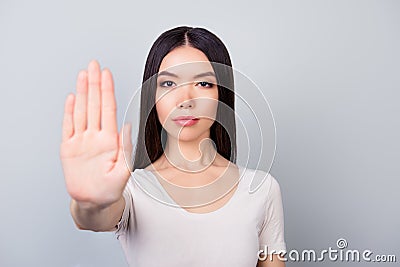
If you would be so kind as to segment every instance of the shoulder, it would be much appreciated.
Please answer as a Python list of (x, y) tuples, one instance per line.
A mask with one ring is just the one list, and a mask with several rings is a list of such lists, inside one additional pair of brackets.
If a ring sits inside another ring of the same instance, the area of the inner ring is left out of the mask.
[(244, 185), (246, 186), (250, 194), (257, 193), (255, 192), (261, 191), (266, 194), (269, 190), (270, 192), (271, 187), (276, 187), (277, 183), (277, 181), (273, 175), (269, 172), (259, 169), (254, 169), (245, 167), (241, 167), (242, 171), (242, 176)]
[(281, 190), (280, 185), (278, 181), (272, 173), (257, 169), (244, 168), (242, 172), (243, 185), (247, 188), (246, 189), (250, 196), (260, 198), (264, 201), (269, 199), (280, 198), (281, 196)]
[(140, 181), (144, 180), (143, 177), (145, 177), (146, 174), (146, 170), (142, 169), (134, 169), (130, 174), (130, 176), (125, 187), (125, 190), (123, 191), (128, 191), (131, 193), (136, 190), (137, 190), (137, 182)]

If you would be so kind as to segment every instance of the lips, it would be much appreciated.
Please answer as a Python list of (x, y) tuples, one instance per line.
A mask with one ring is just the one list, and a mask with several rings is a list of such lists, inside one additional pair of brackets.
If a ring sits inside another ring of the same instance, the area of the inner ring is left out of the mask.
[(181, 120), (194, 120), (194, 119), (198, 120), (199, 119), (193, 116), (180, 116), (178, 117), (177, 117), (173, 119), (174, 121)]
[(182, 126), (190, 126), (196, 124), (198, 121), (200, 119), (193, 116), (179, 116), (173, 119), (173, 121), (179, 125)]

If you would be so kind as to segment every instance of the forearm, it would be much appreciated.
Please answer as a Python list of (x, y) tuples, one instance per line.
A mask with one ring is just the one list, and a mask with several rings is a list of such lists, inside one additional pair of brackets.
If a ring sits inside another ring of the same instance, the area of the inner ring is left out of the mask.
[(121, 198), (116, 202), (107, 207), (103, 208), (90, 207), (85, 207), (73, 199), (71, 199), (70, 207), (70, 211), (74, 221), (77, 227), (82, 230), (103, 231), (112, 231), (120, 219), (122, 215), (125, 205), (125, 201), (122, 195)]

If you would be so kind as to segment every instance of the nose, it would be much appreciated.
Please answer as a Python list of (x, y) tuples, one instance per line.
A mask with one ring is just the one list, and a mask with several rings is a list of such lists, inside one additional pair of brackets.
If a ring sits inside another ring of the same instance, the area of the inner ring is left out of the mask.
[(187, 100), (179, 104), (179, 108), (193, 108), (194, 104), (193, 105), (193, 101), (194, 100), (190, 99), (188, 100)]
[(182, 109), (183, 108), (194, 108), (195, 104), (195, 102), (193, 98), (192, 99), (193, 88), (191, 87), (195, 86), (191, 83), (190, 83), (183, 85), (179, 88), (177, 88), (177, 107)]

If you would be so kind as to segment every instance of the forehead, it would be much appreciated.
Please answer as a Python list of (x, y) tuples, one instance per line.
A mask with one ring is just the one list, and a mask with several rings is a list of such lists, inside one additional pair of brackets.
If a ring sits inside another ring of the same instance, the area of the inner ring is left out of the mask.
[[(167, 54), (163, 59), (159, 68), (159, 72), (166, 70), (181, 69), (185, 66), (191, 66), (192, 71), (213, 71), (212, 67), (207, 57), (203, 52), (198, 49), (188, 46), (182, 46), (174, 49)], [(193, 62), (202, 62), (198, 64)], [(180, 67), (177, 65), (181, 65)]]

